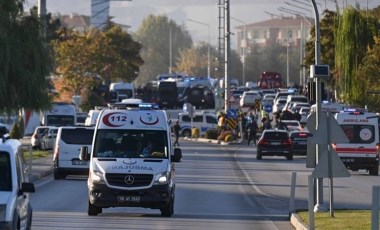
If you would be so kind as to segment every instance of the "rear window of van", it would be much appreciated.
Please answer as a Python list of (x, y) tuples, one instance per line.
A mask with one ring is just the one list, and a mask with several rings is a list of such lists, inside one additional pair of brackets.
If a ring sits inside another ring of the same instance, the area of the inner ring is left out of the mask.
[(91, 129), (78, 128), (76, 129), (62, 129), (61, 138), (61, 140), (68, 144), (88, 145), (92, 144), (93, 137), (94, 131), (95, 130)]
[(343, 130), (350, 142), (348, 143), (368, 144), (373, 143), (375, 140), (375, 127), (370, 125), (341, 125), (342, 130)]

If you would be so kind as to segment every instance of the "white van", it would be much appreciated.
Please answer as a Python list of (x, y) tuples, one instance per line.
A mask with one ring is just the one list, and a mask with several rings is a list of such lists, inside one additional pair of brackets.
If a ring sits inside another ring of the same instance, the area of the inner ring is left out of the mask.
[(30, 202), (30, 193), (35, 192), (35, 188), (33, 183), (28, 182), (27, 168), (24, 159), (20, 141), (15, 139), (9, 139), (9, 135), (5, 134), (3, 138), (0, 139), (0, 229), (31, 229), (32, 221), (32, 208)]
[[(217, 124), (218, 122), (216, 114), (211, 113), (207, 112), (195, 112), (193, 116), (193, 122), (191, 125), (191, 117), (187, 114), (189, 113), (179, 113), (178, 115), (178, 119), (180, 127), (180, 135), (184, 136), (185, 137), (191, 137), (191, 127), (199, 129), (201, 137), (202, 136), (204, 136), (207, 130), (216, 130), (217, 128)], [(175, 123), (174, 120), (172, 122), (173, 128)]]
[(77, 126), (63, 126), (58, 129), (54, 151), (53, 159), (54, 167), (54, 179), (57, 180), (61, 179), (65, 179), (67, 175), (88, 175), (89, 166), (88, 165), (88, 161), (80, 161), (79, 156), (80, 150), (82, 146), (86, 146), (91, 149), (94, 131), (94, 127)]
[(165, 111), (157, 109), (154, 105), (141, 103), (138, 107), (122, 107), (120, 103), (116, 108), (109, 108), (101, 111), (95, 129), (92, 147), (90, 154), (87, 147), (81, 147), (80, 159), (90, 161), (89, 166), (88, 191), (89, 196), (88, 209), (88, 215), (93, 216), (102, 213), (102, 208), (119, 207), (140, 207), (160, 210), (162, 216), (171, 216), (174, 212), (175, 183), (174, 178), (174, 162), (180, 162), (182, 155), (180, 148), (173, 148), (171, 137), (171, 131)]
[(349, 143), (338, 143), (333, 145), (337, 153), (347, 168), (354, 171), (364, 169), (368, 170), (370, 175), (378, 175), (379, 165), (379, 125), (378, 118), (375, 113), (356, 111), (350, 110), (334, 114), (337, 121), (349, 140)]

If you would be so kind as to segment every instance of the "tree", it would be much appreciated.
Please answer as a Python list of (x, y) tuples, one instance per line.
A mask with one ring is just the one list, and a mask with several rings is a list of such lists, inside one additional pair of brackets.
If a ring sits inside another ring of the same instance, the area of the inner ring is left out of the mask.
[(339, 21), (339, 25), (336, 34), (335, 59), (337, 74), (339, 81), (339, 85), (343, 86), (342, 98), (349, 103), (357, 103), (361, 100), (360, 96), (363, 89), (364, 83), (356, 77), (356, 71), (362, 63), (362, 61), (365, 56), (367, 51), (367, 47), (373, 45), (373, 35), (369, 29), (367, 21), (363, 15), (365, 14), (352, 7), (347, 7), (344, 11), (342, 16)]
[(49, 55), (48, 50), (40, 35), (40, 23), (37, 17), (33, 15), (24, 17), (22, 4), (23, 0), (10, 0), (0, 2), (0, 13), (1, 17), (0, 24), (0, 67), (0, 112), (13, 113), (17, 112), (22, 108), (36, 110), (48, 108), (50, 100), (47, 90), (47, 84), (44, 77), (48, 76), (51, 68), (51, 59)]
[(131, 35), (121, 30), (120, 26), (114, 26), (105, 31), (100, 31), (95, 29), (91, 30), (84, 34), (73, 31), (62, 30), (60, 34), (60, 38), (52, 42), (55, 55), (56, 67), (56, 71), (57, 75), (62, 77), (57, 78), (54, 83), (61, 96), (60, 101), (66, 101), (71, 100), (72, 95), (81, 95), (86, 108), (106, 103), (99, 96), (97, 100), (93, 100), (95, 95), (91, 96), (99, 87), (102, 82), (120, 81), (131, 82), (136, 78), (140, 67), (143, 63), (140, 53), (141, 45), (132, 39)]
[(177, 25), (173, 20), (169, 20), (167, 16), (163, 15), (160, 16), (150, 15), (146, 18), (145, 18), (135, 34), (135, 38), (143, 45), (142, 53), (141, 55), (144, 61), (144, 65), (141, 67), (139, 75), (135, 83), (142, 85), (154, 79), (159, 74), (164, 73), (168, 73), (171, 65), (175, 69), (175, 62), (180, 56), (180, 52), (191, 47), (192, 45), (192, 40), (190, 34), (182, 27)]
[[(177, 59), (176, 66), (173, 71), (185, 73), (190, 76), (207, 76), (208, 60), (208, 54), (209, 44), (204, 42), (200, 42), (200, 43), (190, 48), (186, 49), (180, 51), (179, 58)], [(211, 62), (211, 60), (214, 60), (216, 56), (215, 51), (214, 53), (215, 48), (210, 47), (210, 70), (214, 69), (215, 67), (214, 63)]]

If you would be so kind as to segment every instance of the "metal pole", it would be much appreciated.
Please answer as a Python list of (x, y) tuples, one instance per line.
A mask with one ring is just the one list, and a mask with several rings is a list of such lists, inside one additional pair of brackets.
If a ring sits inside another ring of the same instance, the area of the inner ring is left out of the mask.
[[(312, 4), (314, 10), (315, 22), (315, 65), (319, 65), (320, 63), (320, 32), (319, 15), (317, 6), (315, 2), (315, 0), (310, 0)], [(314, 209), (315, 212), (320, 211), (325, 211), (327, 207), (324, 207), (323, 200), (323, 178), (317, 178), (316, 181), (317, 190), (316, 188), (317, 195), (316, 198), (316, 203)], [(316, 84), (316, 129), (318, 129), (319, 122), (321, 117), (321, 92), (320, 79), (318, 78), (314, 78), (314, 80)], [(317, 143), (316, 148), (316, 164), (318, 164), (320, 156), (319, 151), (319, 146)]]
[(40, 19), (42, 23), (41, 31), (41, 35), (44, 40), (46, 40), (46, 0), (38, 0), (38, 14)]
[(230, 88), (229, 73), (229, 69), (230, 47), (230, 12), (229, 7), (230, 9), (230, 4), (229, 0), (225, 0), (225, 9), (224, 7), (225, 13), (225, 45), (224, 43), (225, 49), (225, 73), (224, 71), (225, 79), (225, 113), (229, 112), (230, 106), (228, 101), (230, 97)]
[(170, 61), (169, 66), (169, 72), (171, 75), (172, 71), (172, 36), (171, 25), (169, 25), (169, 63)]

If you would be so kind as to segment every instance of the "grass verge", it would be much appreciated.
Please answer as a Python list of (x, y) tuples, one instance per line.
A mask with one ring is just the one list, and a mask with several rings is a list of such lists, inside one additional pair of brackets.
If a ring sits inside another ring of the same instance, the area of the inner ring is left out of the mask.
[[(314, 213), (314, 221), (315, 229), (328, 230), (344, 229), (345, 230), (371, 230), (371, 210), (334, 210), (334, 217), (330, 217), (330, 212), (320, 212)], [(301, 211), (297, 213), (300, 218), (305, 224), (309, 225), (308, 216), (309, 218), (308, 211)]]
[[(49, 154), (49, 152), (47, 151), (37, 150), (33, 150), (32, 153), (32, 159), (36, 159), (48, 156)], [(29, 159), (30, 154), (28, 150), (25, 150), (24, 153), (24, 157), (26, 161)]]

